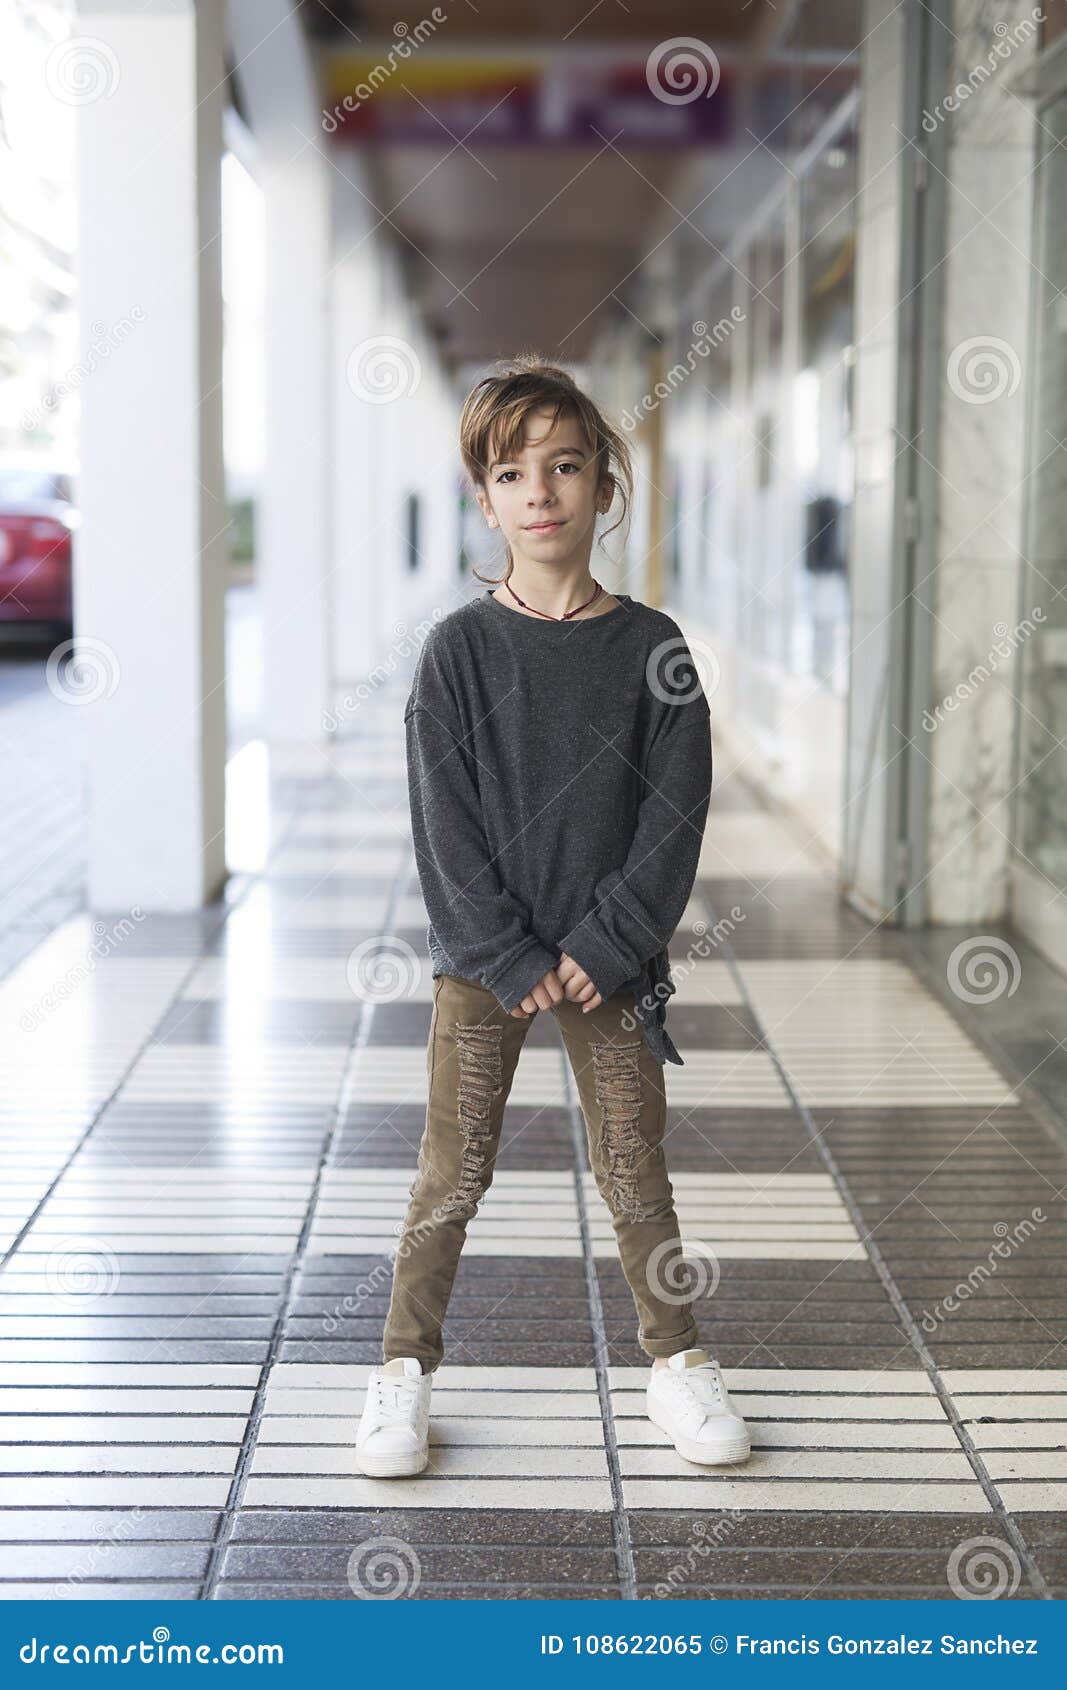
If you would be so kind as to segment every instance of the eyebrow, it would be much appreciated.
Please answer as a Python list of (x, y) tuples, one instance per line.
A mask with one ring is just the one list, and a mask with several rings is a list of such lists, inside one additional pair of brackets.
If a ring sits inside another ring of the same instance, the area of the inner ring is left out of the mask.
[[(586, 454), (584, 450), (576, 446), (562, 446), (555, 449), (549, 456), (553, 457), (568, 453), (584, 458)], [(490, 466), (490, 473), (501, 467), (511, 467), (514, 460), (503, 459), (493, 460)]]

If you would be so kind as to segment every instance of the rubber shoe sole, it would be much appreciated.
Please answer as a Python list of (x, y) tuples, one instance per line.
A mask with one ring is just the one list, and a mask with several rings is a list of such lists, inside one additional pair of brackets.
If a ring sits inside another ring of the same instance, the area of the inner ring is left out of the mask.
[(382, 1478), (388, 1477), (415, 1476), (425, 1469), (430, 1459), (428, 1449), (377, 1454), (356, 1450), (356, 1466), (363, 1475)]
[(750, 1436), (748, 1432), (726, 1438), (714, 1445), (673, 1433), (657, 1412), (659, 1405), (654, 1403), (647, 1406), (648, 1418), (668, 1436), (678, 1453), (691, 1462), (702, 1465), (714, 1465), (738, 1463), (748, 1458), (751, 1452)]

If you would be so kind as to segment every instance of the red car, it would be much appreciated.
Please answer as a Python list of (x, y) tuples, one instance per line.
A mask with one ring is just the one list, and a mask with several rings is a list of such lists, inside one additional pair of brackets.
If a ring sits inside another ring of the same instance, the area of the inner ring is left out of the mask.
[(72, 629), (72, 534), (78, 520), (73, 503), (70, 476), (47, 466), (24, 466), (0, 461), (0, 624), (46, 625), (62, 637), (68, 637)]

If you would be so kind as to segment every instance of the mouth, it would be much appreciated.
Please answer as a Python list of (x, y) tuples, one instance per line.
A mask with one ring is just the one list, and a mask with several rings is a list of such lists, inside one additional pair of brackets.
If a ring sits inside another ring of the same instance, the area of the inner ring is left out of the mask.
[(527, 525), (525, 531), (540, 534), (547, 534), (555, 532), (559, 527), (563, 526), (563, 519), (555, 519), (535, 524)]

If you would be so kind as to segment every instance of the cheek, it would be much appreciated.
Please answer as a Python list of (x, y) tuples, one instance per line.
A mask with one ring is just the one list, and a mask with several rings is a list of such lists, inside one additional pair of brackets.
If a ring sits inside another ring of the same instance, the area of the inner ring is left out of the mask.
[(506, 488), (501, 488), (496, 495), (494, 501), (497, 517), (503, 527), (513, 527), (518, 520), (519, 502), (515, 494), (510, 494)]

